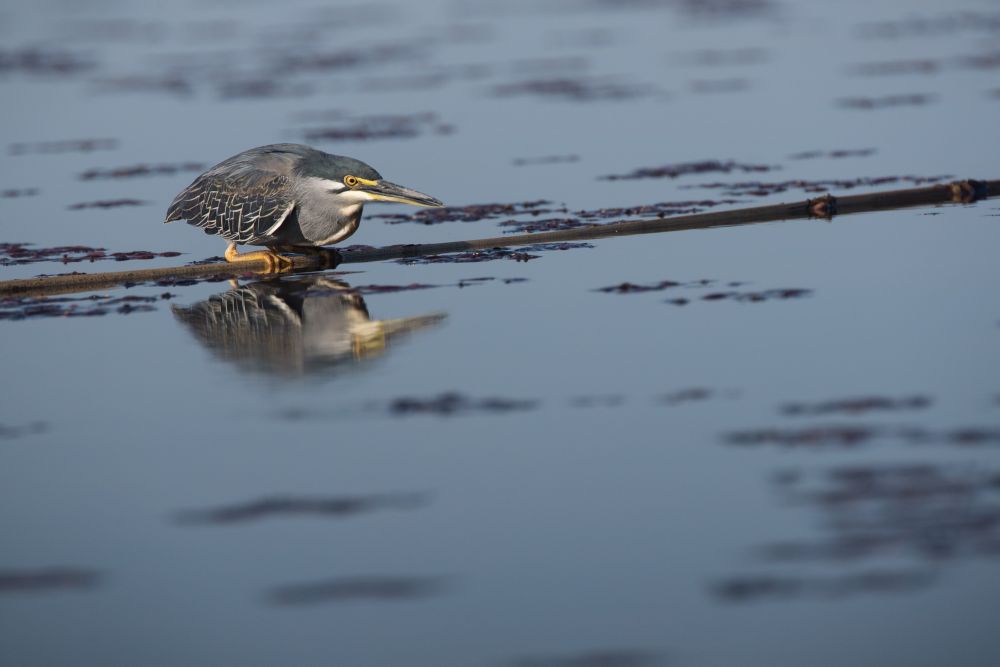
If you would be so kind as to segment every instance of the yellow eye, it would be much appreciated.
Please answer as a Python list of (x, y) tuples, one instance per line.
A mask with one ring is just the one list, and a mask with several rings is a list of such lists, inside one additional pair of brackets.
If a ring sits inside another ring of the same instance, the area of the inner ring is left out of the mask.
[(344, 178), (344, 182), (347, 186), (352, 188), (357, 186), (359, 183), (359, 179), (353, 175), (349, 175)]

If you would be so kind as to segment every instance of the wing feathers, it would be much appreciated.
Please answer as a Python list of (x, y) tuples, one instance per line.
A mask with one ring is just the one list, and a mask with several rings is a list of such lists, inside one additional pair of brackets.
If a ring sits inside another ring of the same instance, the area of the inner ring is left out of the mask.
[(211, 170), (197, 179), (176, 197), (168, 209), (165, 221), (184, 220), (210, 234), (215, 234), (239, 243), (258, 243), (275, 234), (296, 205), (291, 197), (289, 181), (285, 176), (261, 170), (244, 171), (236, 178), (226, 178)]

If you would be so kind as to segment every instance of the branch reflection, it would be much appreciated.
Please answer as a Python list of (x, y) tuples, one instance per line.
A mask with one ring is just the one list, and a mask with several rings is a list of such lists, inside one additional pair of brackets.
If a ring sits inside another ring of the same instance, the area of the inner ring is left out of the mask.
[(440, 323), (446, 316), (440, 313), (399, 319), (377, 320), (371, 318), (363, 298), (345, 282), (318, 275), (284, 277), (240, 285), (236, 284), (229, 290), (187, 307), (172, 306), (173, 315), (188, 328), (201, 343), (220, 359), (234, 363), (243, 369), (288, 377), (310, 374), (380, 356), (398, 336)]

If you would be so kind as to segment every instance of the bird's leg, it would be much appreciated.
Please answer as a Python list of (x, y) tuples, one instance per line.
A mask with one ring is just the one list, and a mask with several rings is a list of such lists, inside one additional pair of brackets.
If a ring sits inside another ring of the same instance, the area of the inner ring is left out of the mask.
[(265, 250), (246, 253), (239, 253), (235, 242), (231, 242), (225, 252), (225, 257), (228, 262), (235, 263), (239, 263), (254, 262), (262, 260), (266, 263), (266, 273), (278, 273), (290, 270), (293, 266), (292, 259), (279, 254), (273, 249), (269, 247)]
[(283, 252), (295, 252), (310, 256), (321, 258), (323, 262), (322, 269), (335, 269), (341, 262), (343, 258), (337, 250), (320, 246), (305, 246), (284, 245), (276, 247)]

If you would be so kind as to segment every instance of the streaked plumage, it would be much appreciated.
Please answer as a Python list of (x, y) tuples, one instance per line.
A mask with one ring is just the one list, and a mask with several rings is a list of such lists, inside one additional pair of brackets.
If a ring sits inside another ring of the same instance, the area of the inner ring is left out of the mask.
[(237, 255), (234, 244), (268, 246), (267, 258), (285, 259), (275, 253), (278, 248), (307, 249), (335, 243), (353, 234), (359, 226), (364, 202), (373, 201), (392, 201), (427, 206), (440, 206), (441, 202), (424, 194), (384, 181), (379, 173), (365, 163), (349, 157), (333, 155), (299, 144), (274, 144), (250, 149), (221, 162), (198, 177), (172, 201), (164, 221), (184, 220), (210, 234), (218, 235), (232, 242), (226, 256), (231, 261), (262, 259), (259, 255)]
[(233, 288), (187, 307), (172, 306), (174, 316), (188, 328), (197, 339), (217, 357), (246, 369), (277, 375), (290, 376), (318, 372), (347, 362), (380, 355), (392, 339), (398, 335), (424, 328), (441, 321), (445, 315), (431, 315), (394, 320), (371, 320), (364, 299), (345, 283), (325, 278), (321, 274), (291, 278), (267, 280)]

